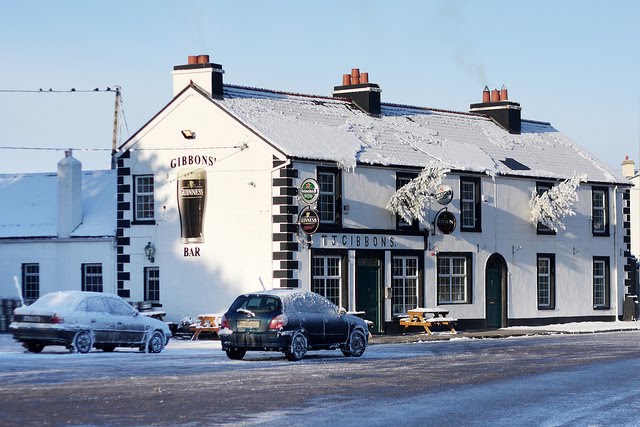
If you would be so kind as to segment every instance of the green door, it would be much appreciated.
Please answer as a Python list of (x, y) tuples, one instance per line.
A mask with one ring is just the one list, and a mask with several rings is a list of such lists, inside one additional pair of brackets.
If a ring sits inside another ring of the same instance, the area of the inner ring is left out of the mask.
[(357, 262), (356, 281), (356, 310), (365, 312), (364, 318), (373, 322), (374, 324), (371, 332), (381, 333), (381, 324), (379, 316), (380, 296), (380, 281), (381, 275), (380, 260), (377, 258), (359, 258)]
[(487, 328), (499, 328), (503, 326), (503, 295), (504, 277), (505, 277), (503, 265), (498, 256), (494, 255), (487, 262), (485, 278), (486, 278), (486, 324)]

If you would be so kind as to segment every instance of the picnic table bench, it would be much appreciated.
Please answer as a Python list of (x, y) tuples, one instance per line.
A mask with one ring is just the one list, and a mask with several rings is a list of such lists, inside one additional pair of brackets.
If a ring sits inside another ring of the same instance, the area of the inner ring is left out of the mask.
[(218, 314), (198, 314), (199, 322), (200, 323), (190, 326), (190, 331), (194, 332), (193, 337), (192, 335), (191, 340), (197, 340), (201, 332), (210, 332), (217, 333), (220, 329), (219, 321), (221, 316)]
[(407, 310), (407, 316), (400, 319), (400, 325), (405, 327), (405, 332), (409, 326), (416, 326), (423, 327), (428, 335), (432, 335), (430, 328), (433, 325), (443, 325), (448, 327), (451, 333), (455, 334), (456, 332), (453, 325), (458, 320), (451, 317), (448, 317), (449, 311), (441, 308), (414, 308), (416, 309)]

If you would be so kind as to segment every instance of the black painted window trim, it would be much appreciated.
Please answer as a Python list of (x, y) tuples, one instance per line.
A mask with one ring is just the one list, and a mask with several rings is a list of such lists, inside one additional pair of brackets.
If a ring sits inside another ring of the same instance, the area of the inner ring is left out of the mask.
[[(540, 223), (536, 224), (536, 231), (538, 235), (556, 235), (557, 233), (553, 230), (545, 226)], [(549, 191), (553, 186), (553, 184), (548, 182), (536, 182), (536, 194), (539, 195), (546, 191)]]
[[(398, 213), (395, 216), (396, 219), (395, 224), (396, 226), (396, 230), (419, 230), (419, 221), (415, 218), (410, 225), (404, 222), (402, 218)], [(398, 172), (396, 174), (396, 191), (401, 188), (404, 184), (401, 185), (401, 179), (406, 179), (411, 180), (417, 177), (418, 173)]]
[[(594, 300), (593, 305), (594, 310), (606, 310), (610, 309), (610, 258), (607, 256), (594, 256), (592, 266), (592, 284), (593, 282), (592, 291)], [(594, 290), (595, 282), (595, 278), (593, 274), (593, 269), (596, 261), (604, 262), (605, 286), (605, 301), (604, 305), (596, 305), (595, 300), (595, 288)]]
[[(461, 176), (459, 185), (460, 221), (460, 230), (466, 232), (482, 232), (482, 222), (481, 179), (478, 177), (471, 177)], [(474, 225), (473, 227), (464, 227), (462, 219), (462, 190), (463, 184), (468, 182), (474, 183), (474, 202), (475, 206)]]
[[(436, 261), (436, 295), (437, 305), (449, 305), (472, 304), (473, 300), (472, 296), (473, 292), (473, 252), (439, 252)], [(466, 297), (465, 301), (453, 302), (441, 302), (440, 300), (438, 288), (438, 262), (440, 257), (466, 257), (466, 274), (467, 278), (466, 285)]]
[(336, 167), (332, 167), (318, 166), (316, 169), (316, 178), (320, 183), (319, 176), (320, 173), (330, 173), (334, 175), (335, 183), (334, 181), (335, 213), (335, 220), (333, 223), (321, 222), (319, 230), (343, 227), (342, 226), (342, 174), (340, 169)]
[[(601, 187), (593, 186), (592, 189), (591, 206), (592, 210), (591, 215), (591, 224), (592, 232), (593, 236), (606, 237), (610, 236), (609, 208), (609, 192), (607, 187)], [(594, 194), (597, 192), (603, 192), (604, 196), (604, 207), (605, 211), (604, 213), (605, 231), (599, 231), (594, 229), (594, 223), (593, 219), (594, 215)]]
[[(551, 253), (538, 253), (536, 259), (536, 298), (537, 306), (538, 310), (555, 310), (556, 306), (555, 296), (556, 294), (556, 281), (555, 277), (556, 275), (555, 264), (556, 266), (555, 258), (555, 254)], [(550, 258), (550, 274), (549, 305), (540, 305), (539, 294), (539, 258)]]

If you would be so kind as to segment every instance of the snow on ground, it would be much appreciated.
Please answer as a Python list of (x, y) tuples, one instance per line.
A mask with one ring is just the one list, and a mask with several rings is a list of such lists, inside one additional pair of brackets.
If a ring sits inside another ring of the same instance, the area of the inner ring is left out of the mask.
[(528, 330), (547, 332), (578, 333), (589, 333), (613, 331), (632, 330), (640, 330), (640, 322), (636, 321), (616, 321), (612, 322), (579, 322), (560, 324), (555, 324), (540, 326), (515, 326), (501, 329), (507, 331)]

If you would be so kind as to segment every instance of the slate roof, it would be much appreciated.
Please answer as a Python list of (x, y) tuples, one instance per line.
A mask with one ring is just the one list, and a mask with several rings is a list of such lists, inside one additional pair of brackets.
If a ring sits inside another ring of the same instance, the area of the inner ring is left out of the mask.
[[(49, 238), (57, 236), (57, 175), (53, 173), (27, 173), (23, 174), (0, 174), (0, 200), (6, 201), (0, 213), (0, 238)], [(114, 237), (116, 229), (117, 206), (116, 189), (116, 170), (104, 170), (100, 171), (82, 171), (82, 203), (83, 219), (81, 224), (71, 233), (71, 237)]]
[(337, 162), (345, 168), (354, 168), (357, 164), (388, 165), (399, 167), (423, 167), (434, 162), (456, 171), (481, 172), (492, 176), (503, 175), (556, 179), (567, 179), (578, 173), (586, 173), (589, 182), (629, 185), (627, 180), (547, 123), (523, 119), (521, 135), (511, 134), (487, 117), (474, 114), (383, 103), (381, 117), (372, 117), (352, 105), (349, 101), (327, 97), (286, 93), (225, 84), (223, 99), (212, 100), (253, 130), (271, 144), (290, 157), (304, 159)]

